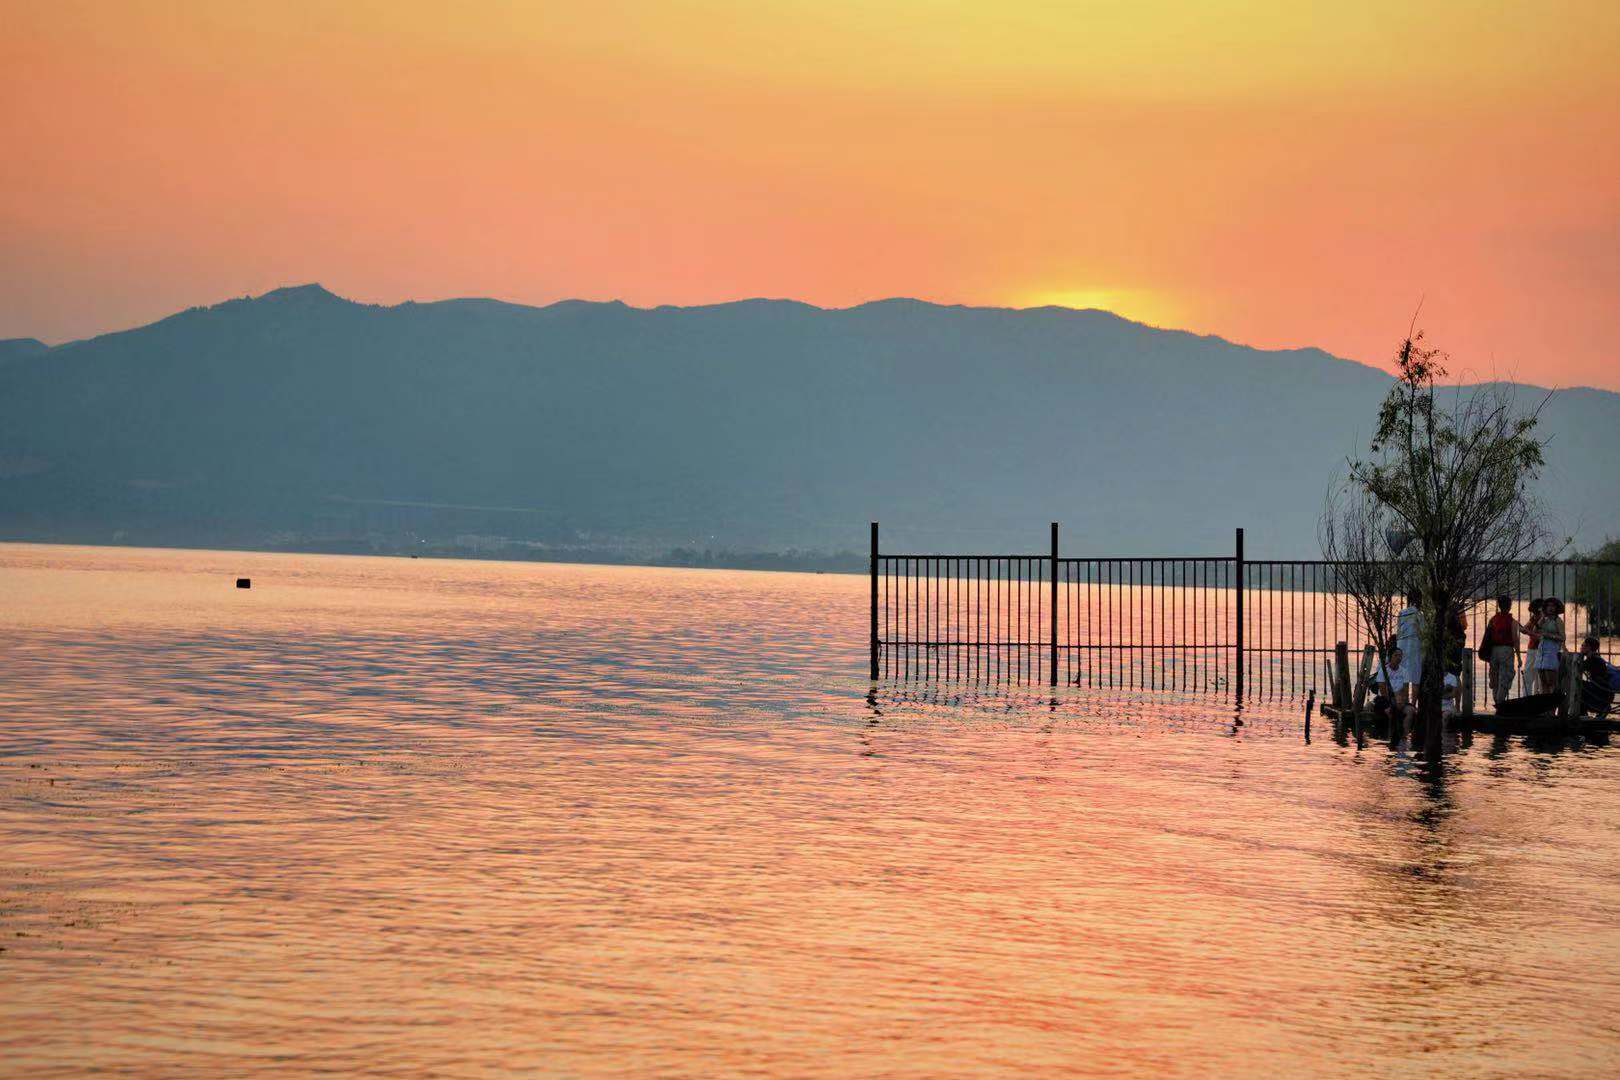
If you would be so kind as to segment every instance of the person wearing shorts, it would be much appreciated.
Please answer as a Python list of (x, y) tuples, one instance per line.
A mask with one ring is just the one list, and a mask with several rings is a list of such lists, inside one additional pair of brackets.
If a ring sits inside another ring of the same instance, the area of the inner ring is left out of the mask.
[(1488, 649), (1482, 650), (1482, 659), (1488, 660), (1490, 685), (1493, 702), (1499, 707), (1502, 701), (1511, 697), (1520, 647), (1519, 625), (1511, 613), (1512, 600), (1508, 595), (1497, 597), (1497, 612), (1488, 622), (1485, 633)]
[(1564, 606), (1556, 597), (1544, 600), (1536, 667), (1542, 693), (1550, 693), (1557, 691), (1562, 648), (1565, 636), (1565, 627), (1563, 618)]

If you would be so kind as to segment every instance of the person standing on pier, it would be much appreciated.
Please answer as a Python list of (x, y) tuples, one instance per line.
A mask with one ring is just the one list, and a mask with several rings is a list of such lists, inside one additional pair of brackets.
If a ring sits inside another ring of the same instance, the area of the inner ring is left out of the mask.
[(1529, 696), (1539, 691), (1539, 684), (1536, 669), (1539, 641), (1539, 629), (1542, 618), (1542, 610), (1544, 601), (1540, 598), (1533, 598), (1529, 605), (1527, 619), (1522, 628), (1526, 636), (1526, 644), (1521, 681), (1521, 696)]
[(1465, 641), (1467, 634), (1467, 628), (1461, 605), (1454, 603), (1448, 611), (1446, 619), (1446, 645), (1444, 657), (1444, 672), (1460, 678), (1465, 658)]
[(1555, 692), (1558, 688), (1562, 651), (1565, 638), (1565, 625), (1562, 616), (1565, 606), (1556, 598), (1546, 598), (1543, 604), (1539, 647), (1536, 665), (1542, 692), (1547, 693)]
[(1407, 595), (1407, 606), (1398, 614), (1397, 644), (1404, 658), (1403, 665), (1405, 679), (1408, 684), (1415, 686), (1420, 685), (1424, 663), (1423, 648), (1423, 616), (1420, 608), (1421, 594), (1415, 589), (1410, 589)]
[(1497, 598), (1497, 611), (1488, 622), (1480, 650), (1481, 657), (1488, 661), (1490, 685), (1493, 702), (1499, 708), (1502, 701), (1511, 697), (1520, 649), (1519, 625), (1511, 614), (1512, 598), (1503, 594)]

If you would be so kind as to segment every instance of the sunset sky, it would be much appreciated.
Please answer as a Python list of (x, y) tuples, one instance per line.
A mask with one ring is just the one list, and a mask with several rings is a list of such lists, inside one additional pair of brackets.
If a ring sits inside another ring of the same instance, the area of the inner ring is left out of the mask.
[(678, 305), (771, 295), (839, 307), (896, 294), (969, 304), (1090, 306), (1264, 346), (1318, 345), (1340, 355), (1383, 364), (1421, 300), (1423, 322), (1464, 373), (1620, 388), (1620, 3), (1565, 3), (1069, 3), (792, 0), (445, 4), (439, 0), (0, 0), (0, 334), (58, 341), (135, 325), (189, 306), (310, 280), (367, 302), (484, 295), (537, 304), (569, 297)]

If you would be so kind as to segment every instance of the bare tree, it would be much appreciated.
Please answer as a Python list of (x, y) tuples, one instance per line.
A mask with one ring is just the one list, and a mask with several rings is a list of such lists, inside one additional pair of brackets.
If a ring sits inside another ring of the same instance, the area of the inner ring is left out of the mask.
[[(1551, 556), (1553, 530), (1532, 489), (1544, 462), (1544, 442), (1535, 431), (1548, 395), (1527, 412), (1520, 411), (1507, 388), (1494, 384), (1437, 390), (1436, 381), (1445, 376), (1444, 353), (1424, 345), (1422, 332), (1412, 332), (1397, 352), (1398, 379), (1382, 404), (1368, 456), (1349, 460), (1348, 474), (1329, 502), (1321, 530), (1325, 548), (1332, 544), (1338, 558), (1360, 555), (1382, 569), (1358, 571), (1345, 584), (1381, 652), (1390, 618), (1383, 606), (1411, 589), (1419, 594), (1424, 623), (1422, 677), (1412, 692), (1426, 731), (1426, 752), (1439, 753), (1445, 658), (1464, 644), (1453, 640), (1452, 617), (1480, 598), (1505, 590), (1505, 576), (1514, 562)], [(1392, 538), (1403, 541), (1398, 551), (1392, 549)]]
[(1390, 512), (1361, 486), (1341, 477), (1331, 488), (1319, 527), (1319, 540), (1324, 559), (1328, 561), (1336, 602), (1348, 609), (1350, 621), (1375, 648), (1381, 670), (1391, 670), (1388, 642), (1395, 633), (1398, 598), (1404, 595), (1410, 568), (1399, 561), (1400, 550), (1405, 546), (1407, 534), (1392, 526)]

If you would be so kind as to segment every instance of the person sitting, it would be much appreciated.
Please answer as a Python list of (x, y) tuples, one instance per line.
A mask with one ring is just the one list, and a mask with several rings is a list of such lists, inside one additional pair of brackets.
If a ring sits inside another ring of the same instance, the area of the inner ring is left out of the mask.
[(1579, 669), (1582, 681), (1581, 690), (1584, 709), (1598, 716), (1606, 716), (1612, 707), (1616, 693), (1620, 691), (1620, 666), (1609, 664), (1601, 655), (1599, 638), (1589, 635), (1583, 642), (1580, 651)]
[[(1391, 639), (1386, 648), (1388, 664), (1379, 666), (1371, 684), (1375, 695), (1371, 708), (1378, 718), (1393, 722), (1397, 719), (1414, 720), (1418, 711), (1417, 686), (1409, 677), (1405, 662), (1405, 653), (1395, 639)], [(1460, 675), (1447, 671), (1443, 677), (1441, 698), (1442, 716), (1455, 716), (1460, 708), (1461, 690)]]
[(1381, 663), (1372, 681), (1374, 695), (1371, 706), (1374, 717), (1391, 722), (1400, 714), (1405, 704), (1408, 686), (1403, 666), (1404, 656), (1403, 650), (1392, 640), (1386, 647), (1387, 663)]
[(1487, 623), (1480, 645), (1479, 656), (1489, 664), (1490, 691), (1494, 705), (1500, 706), (1502, 701), (1511, 697), (1520, 646), (1520, 626), (1511, 614), (1512, 598), (1503, 594), (1497, 598), (1497, 611)]

